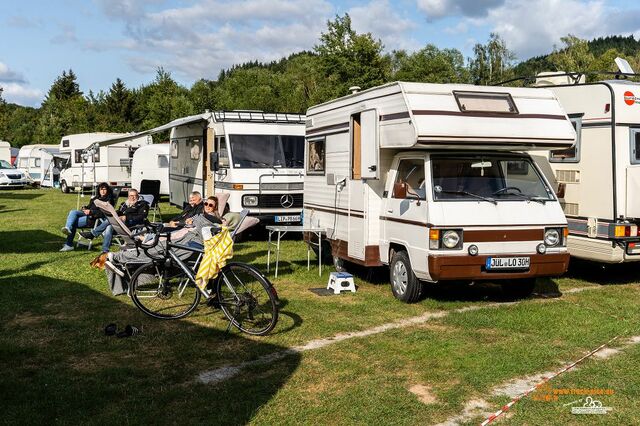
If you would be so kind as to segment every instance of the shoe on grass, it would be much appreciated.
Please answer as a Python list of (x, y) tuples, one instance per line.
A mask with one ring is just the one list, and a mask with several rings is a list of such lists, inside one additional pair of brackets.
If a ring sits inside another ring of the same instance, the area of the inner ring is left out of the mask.
[(95, 238), (95, 235), (90, 231), (81, 231), (80, 234), (83, 238), (91, 240)]
[(61, 232), (65, 235), (70, 235), (71, 233), (70, 229), (65, 226), (61, 228)]
[(66, 252), (74, 250), (74, 247), (66, 244), (58, 251), (62, 252)]

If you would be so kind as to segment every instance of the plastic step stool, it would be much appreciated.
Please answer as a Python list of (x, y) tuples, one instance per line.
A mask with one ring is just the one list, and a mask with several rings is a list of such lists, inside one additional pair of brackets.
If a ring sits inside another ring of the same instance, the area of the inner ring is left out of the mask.
[(355, 284), (352, 275), (348, 273), (344, 272), (331, 272), (329, 278), (327, 289), (333, 289), (334, 294), (339, 294), (343, 291), (347, 291), (356, 292)]

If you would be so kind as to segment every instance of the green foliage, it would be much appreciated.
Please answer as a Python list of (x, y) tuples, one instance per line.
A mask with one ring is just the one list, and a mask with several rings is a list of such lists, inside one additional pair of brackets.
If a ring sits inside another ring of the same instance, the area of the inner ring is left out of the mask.
[(4, 100), (2, 95), (3, 91), (3, 87), (0, 87), (0, 141), (7, 137), (8, 131), (7, 123), (8, 119), (7, 105), (5, 100)]
[(508, 79), (511, 75), (512, 66), (515, 59), (514, 53), (508, 49), (505, 42), (496, 33), (491, 33), (487, 44), (476, 44), (473, 49), (474, 51), (474, 57), (469, 60), (469, 71), (471, 76), (471, 80), (474, 84), (487, 85)]
[(462, 53), (456, 49), (446, 49), (440, 50), (434, 44), (429, 44), (422, 49), (412, 54), (408, 54), (404, 51), (395, 51), (392, 55), (392, 59), (394, 66), (394, 80), (404, 81), (438, 83), (466, 83), (469, 79), (469, 75), (467, 70), (464, 65), (464, 59)]

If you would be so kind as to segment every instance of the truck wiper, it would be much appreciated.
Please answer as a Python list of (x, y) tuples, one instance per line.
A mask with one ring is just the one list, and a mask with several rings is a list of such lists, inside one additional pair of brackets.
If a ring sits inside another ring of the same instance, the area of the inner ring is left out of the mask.
[(516, 196), (524, 200), (537, 202), (544, 205), (547, 201), (545, 199), (540, 197), (528, 194), (526, 194), (518, 192), (509, 192), (503, 191), (498, 194), (493, 194), (501, 196), (503, 195)]
[(466, 191), (460, 191), (456, 190), (456, 191), (440, 189), (440, 190), (436, 189), (436, 192), (443, 193), (452, 194), (465, 195), (469, 196), (485, 201), (489, 202), (495, 205), (497, 205), (497, 201), (493, 198), (484, 196)]

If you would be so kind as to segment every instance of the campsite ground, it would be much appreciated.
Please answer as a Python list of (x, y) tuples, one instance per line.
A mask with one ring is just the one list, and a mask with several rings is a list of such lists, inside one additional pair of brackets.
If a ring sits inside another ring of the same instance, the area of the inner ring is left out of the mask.
[[(88, 267), (97, 250), (59, 253), (63, 240), (60, 230), (68, 210), (76, 207), (77, 197), (54, 190), (0, 191), (0, 384), (3, 423), (20, 423), (303, 424), (477, 424), (525, 389), (618, 335), (610, 345), (517, 403), (498, 421), (505, 424), (640, 424), (640, 308), (640, 274), (635, 266), (602, 268), (597, 265), (574, 262), (567, 276), (546, 284), (563, 292), (561, 297), (536, 297), (524, 300), (506, 300), (497, 286), (485, 285), (474, 287), (432, 286), (426, 299), (412, 306), (393, 300), (384, 270), (357, 271), (358, 293), (321, 297), (308, 290), (327, 285), (328, 267), (319, 278), (316, 270), (306, 271), (306, 249), (301, 241), (284, 241), (279, 276), (273, 281), (282, 300), (281, 319), (273, 335), (254, 339), (234, 331), (227, 335), (222, 314), (203, 305), (185, 320), (162, 322), (145, 316), (125, 297), (111, 297), (102, 272)], [(236, 257), (264, 269), (266, 261), (266, 242), (254, 240), (236, 244)], [(201, 373), (254, 360), (228, 379), (204, 385), (198, 378)], [(105, 337), (102, 328), (110, 322), (143, 326), (143, 334), (130, 338)], [(571, 408), (583, 406), (585, 395), (575, 395), (586, 389), (609, 410), (608, 414), (571, 414)], [(283, 356), (271, 362), (264, 356), (275, 353)], [(162, 204), (164, 216), (176, 210)]]

